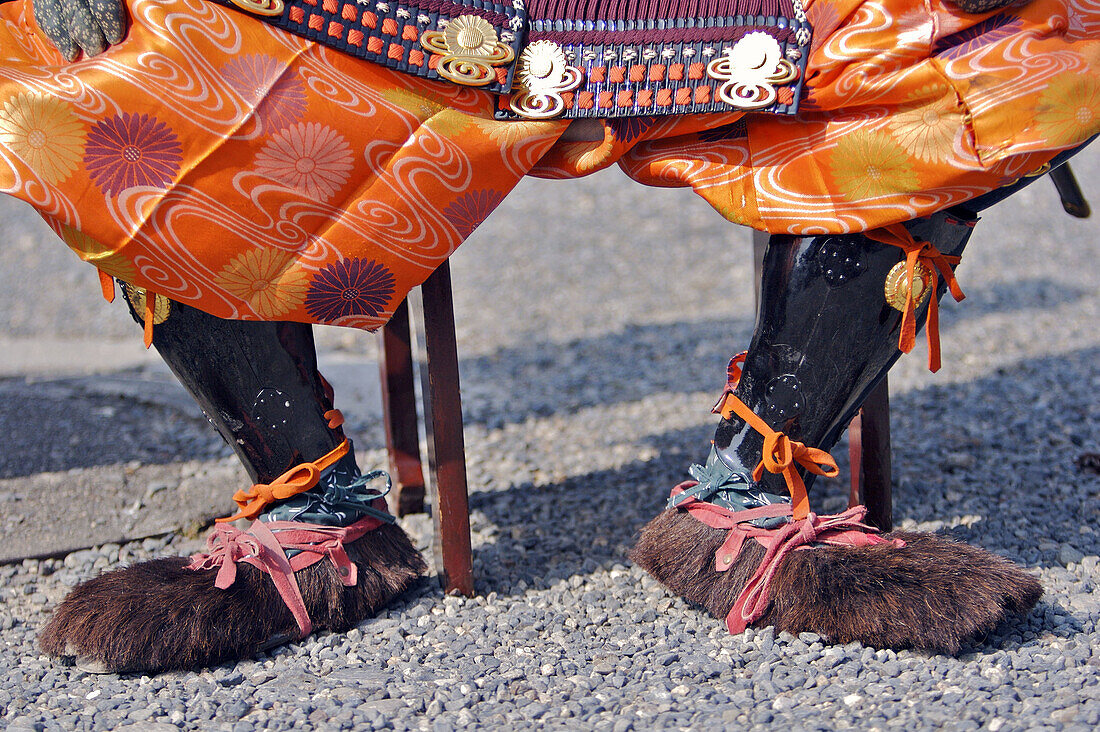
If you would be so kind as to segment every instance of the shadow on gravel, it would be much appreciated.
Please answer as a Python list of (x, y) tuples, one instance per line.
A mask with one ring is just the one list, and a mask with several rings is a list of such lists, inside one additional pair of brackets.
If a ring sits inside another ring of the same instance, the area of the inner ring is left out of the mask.
[(227, 449), (221, 439), (206, 423), (196, 405), (182, 403), (174, 396), (178, 389), (165, 390), (159, 383), (143, 381), (133, 369), (91, 377), (29, 381), (25, 379), (0, 379), (0, 433), (6, 436), (0, 448), (0, 479), (137, 461), (148, 465), (195, 459), (203, 460), (225, 456)]
[(947, 305), (940, 310), (941, 326), (976, 317), (997, 313), (1022, 312), (1050, 309), (1054, 306), (1076, 302), (1091, 294), (1085, 290), (1068, 285), (1064, 282), (1042, 277), (1006, 282), (996, 282), (984, 287), (964, 286), (966, 297), (964, 304), (956, 304), (947, 297), (943, 302)]
[(483, 356), (463, 358), (460, 363), (465, 398), (463, 408), (465, 423), (495, 427), (593, 406), (637, 401), (655, 393), (690, 393), (709, 386), (720, 392), (729, 357), (748, 347), (753, 324), (751, 318), (718, 318), (699, 321), (632, 326), (618, 332), (560, 343), (532, 342), (520, 347), (505, 348)]
[[(1059, 550), (1068, 542), (1085, 555), (1100, 553), (1100, 533), (1080, 530), (1095, 525), (1100, 517), (1100, 476), (1081, 474), (1073, 464), (1077, 453), (1092, 448), (1100, 432), (1100, 404), (1091, 375), (1100, 353), (1096, 348), (1010, 366), (973, 382), (900, 394), (892, 403), (895, 441), (895, 521), (951, 521), (970, 516), (969, 523), (946, 530), (954, 538), (991, 550), (1025, 566), (1058, 566)], [(503, 490), (472, 493), (471, 506), (475, 528), (488, 528), (495, 540), (475, 553), (475, 567), (479, 593), (521, 594), (525, 587), (547, 587), (560, 580), (624, 562), (638, 528), (661, 510), (670, 488), (685, 477), (688, 463), (699, 458), (711, 435), (709, 427), (659, 433), (645, 438), (660, 456), (652, 460), (632, 462), (619, 469), (595, 471), (549, 485), (526, 483)], [(816, 483), (815, 499), (835, 509), (836, 494), (846, 491), (841, 481)]]
[[(720, 392), (720, 380), (730, 356), (748, 347), (755, 318), (750, 314), (743, 317), (633, 326), (616, 333), (558, 343), (532, 342), (520, 347), (504, 348), (483, 356), (460, 359), (464, 391), (470, 392), (462, 405), (466, 424), (483, 424), (491, 428), (591, 406), (636, 401), (656, 392), (673, 393), (695, 392), (710, 386)], [(962, 319), (1003, 312), (1023, 312), (1078, 301), (1088, 293), (1047, 278), (1038, 278), (998, 284), (985, 288), (967, 288), (966, 305), (941, 307), (941, 327), (947, 327)]]

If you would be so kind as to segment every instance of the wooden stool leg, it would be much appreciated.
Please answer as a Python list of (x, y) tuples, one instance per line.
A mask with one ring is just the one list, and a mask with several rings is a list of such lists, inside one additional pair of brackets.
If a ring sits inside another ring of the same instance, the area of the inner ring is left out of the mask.
[(424, 379), (425, 417), (428, 452), (432, 481), (436, 552), (442, 571), (441, 579), (445, 592), (470, 596), (474, 594), (472, 571), (471, 541), (458, 364), (449, 265), (444, 261), (422, 285), (425, 341), (427, 360)]
[(851, 469), (851, 483), (849, 506), (862, 504), (868, 506), (867, 522), (883, 531), (892, 530), (891, 445), (889, 411), (889, 393), (888, 380), (885, 376), (880, 383), (868, 396), (858, 414), (852, 421), (849, 431), (849, 450)]
[(408, 301), (403, 301), (395, 311), (392, 318), (382, 329), (381, 357), (379, 362), (382, 388), (383, 418), (390, 471), (396, 482), (390, 496), (390, 508), (398, 517), (424, 511), (425, 484), (421, 464), (411, 343)]

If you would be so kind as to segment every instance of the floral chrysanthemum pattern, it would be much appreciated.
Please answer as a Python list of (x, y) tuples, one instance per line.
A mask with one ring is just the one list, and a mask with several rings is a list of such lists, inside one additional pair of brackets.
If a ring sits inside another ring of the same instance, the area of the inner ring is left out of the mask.
[(1058, 143), (1068, 145), (1081, 142), (1088, 138), (1100, 119), (1100, 77), (1093, 74), (1075, 74), (1061, 77), (1044, 90), (1040, 96), (1035, 114), (1035, 118), (1045, 134)]
[(829, 155), (829, 169), (838, 191), (848, 200), (864, 200), (918, 189), (918, 178), (904, 149), (885, 133), (857, 131), (841, 139)]
[(0, 79), (0, 187), (36, 206), (80, 255), (110, 274), (157, 289), (219, 317), (336, 323), (363, 328), (378, 328), (398, 301), (451, 253), (526, 175), (574, 178), (617, 165), (641, 184), (691, 187), (729, 221), (788, 234), (867, 230), (956, 205), (1037, 169), (1055, 153), (1100, 132), (1100, 14), (1092, 3), (1033, 0), (1002, 12), (974, 15), (934, 2), (931, 10), (898, 0), (816, 0), (805, 9), (814, 27), (812, 47), (804, 53), (806, 89), (797, 117), (751, 113), (734, 125), (732, 114), (663, 117), (646, 129), (644, 119), (595, 123), (601, 135), (564, 135), (568, 120), (506, 122), (494, 119), (494, 97), (484, 92), (427, 80), (288, 36), (244, 14), (218, 12), (216, 28), (202, 3), (174, 3), (170, 13), (140, 11), (149, 0), (137, 0), (125, 43), (96, 59), (60, 67), (55, 49), (34, 39), (34, 3), (0, 3), (0, 44), (5, 52)]
[(55, 97), (33, 92), (19, 94), (7, 101), (0, 110), (0, 143), (10, 149), (17, 155), (46, 182), (56, 185), (69, 177), (78, 166), (85, 138), (84, 126), (75, 115), (69, 105)]
[(328, 126), (315, 122), (296, 124), (281, 131), (273, 136), (256, 156), (255, 169), (258, 173), (299, 191), (312, 201), (326, 202), (347, 183), (354, 165), (350, 146), (344, 137)]
[(316, 321), (322, 323), (338, 323), (341, 319), (353, 316), (376, 317), (383, 311), (395, 293), (395, 278), (388, 268), (373, 260), (357, 258), (339, 260), (324, 268), (312, 280), (306, 300), (306, 309)]
[(81, 259), (93, 265), (101, 271), (117, 279), (127, 282), (133, 282), (137, 272), (136, 268), (125, 255), (112, 249), (103, 243), (71, 226), (61, 225), (61, 236), (65, 243), (76, 252)]
[(957, 59), (1008, 38), (1020, 32), (1024, 26), (1018, 16), (1010, 14), (997, 14), (975, 25), (940, 39), (933, 48), (933, 52), (944, 58)]
[(888, 128), (895, 138), (910, 155), (922, 161), (943, 161), (950, 153), (956, 136), (962, 132), (964, 121), (963, 113), (951, 104), (950, 99), (941, 98), (934, 102), (899, 112), (888, 122)]
[(182, 159), (182, 147), (176, 135), (166, 124), (147, 114), (124, 113), (97, 122), (88, 133), (84, 156), (84, 164), (94, 182), (106, 196), (115, 195), (126, 189), (137, 186), (166, 187), (171, 183), (179, 170)]
[(616, 140), (622, 143), (628, 143), (633, 141), (639, 137), (657, 121), (652, 117), (627, 117), (625, 118), (616, 118), (608, 120), (607, 123), (611, 129)]
[(747, 122), (742, 118), (732, 123), (708, 129), (699, 133), (699, 139), (704, 142), (718, 142), (746, 137), (748, 133)]
[(476, 126), (494, 143), (501, 146), (509, 146), (545, 134), (549, 134), (561, 128), (561, 123), (553, 121), (530, 121), (526, 120), (504, 121), (499, 121), (492, 118), (475, 119)]
[(245, 302), (258, 315), (266, 319), (276, 319), (300, 307), (308, 292), (309, 276), (296, 266), (295, 254), (269, 249), (248, 251), (236, 257), (218, 273), (213, 282), (216, 286)]
[(306, 110), (306, 95), (304, 87), (297, 73), (282, 66), (273, 57), (261, 54), (249, 54), (236, 57), (221, 67), (221, 74), (226, 83), (248, 103), (255, 106), (255, 115), (260, 119), (263, 130), (269, 133), (278, 131), (300, 120)]
[(477, 227), (503, 200), (504, 194), (494, 190), (483, 190), (465, 194), (447, 206), (443, 211), (444, 216), (450, 221), (463, 239), (469, 236)]

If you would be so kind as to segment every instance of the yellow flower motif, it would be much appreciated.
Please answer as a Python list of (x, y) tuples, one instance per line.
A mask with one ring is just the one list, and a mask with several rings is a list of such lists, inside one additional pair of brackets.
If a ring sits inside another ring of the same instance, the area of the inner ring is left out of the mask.
[(850, 201), (859, 201), (887, 195), (918, 190), (919, 180), (904, 150), (887, 134), (877, 131), (856, 131), (841, 138), (834, 149), (829, 153), (829, 170), (840, 194)]
[(963, 115), (952, 103), (951, 99), (946, 97), (896, 114), (889, 123), (889, 128), (895, 138), (909, 154), (920, 160), (929, 162), (945, 160), (950, 153), (956, 136), (962, 128), (964, 123)]
[(81, 259), (93, 265), (106, 274), (117, 279), (127, 282), (133, 282), (136, 278), (137, 271), (134, 265), (128, 258), (88, 235), (68, 225), (61, 225), (61, 236), (65, 243), (76, 252)]
[(443, 104), (431, 98), (402, 89), (388, 89), (381, 91), (381, 96), (391, 103), (412, 113), (422, 120), (429, 118), (445, 108)]
[(68, 105), (55, 97), (33, 92), (24, 92), (8, 100), (0, 111), (0, 142), (17, 155), (47, 183), (56, 184), (66, 179), (76, 168), (79, 162), (85, 138), (84, 126), (75, 116)]
[(490, 138), (493, 142), (502, 147), (509, 147), (517, 143), (540, 135), (553, 133), (561, 129), (563, 123), (555, 121), (529, 121), (525, 120), (509, 121), (500, 121), (493, 119), (479, 118), (475, 120), (479, 129)]
[(1072, 76), (1059, 76), (1041, 94), (1037, 105), (1035, 118), (1044, 137), (1050, 142), (1057, 145), (1068, 145), (1081, 142), (1100, 131), (1100, 80), (1095, 75), (1086, 73)]
[(464, 133), (469, 127), (471, 123), (471, 117), (462, 112), (449, 108), (444, 108), (427, 121), (427, 126), (444, 137), (456, 137)]
[(295, 256), (289, 253), (268, 249), (248, 251), (236, 257), (215, 276), (214, 284), (234, 296), (245, 302), (261, 317), (269, 319), (276, 318), (302, 306), (308, 289), (309, 276), (299, 269), (290, 269), (295, 262)]
[(438, 134), (445, 137), (455, 137), (466, 131), (472, 121), (471, 117), (435, 99), (404, 90), (394, 89), (381, 91), (382, 96), (392, 103), (412, 113), (423, 123)]

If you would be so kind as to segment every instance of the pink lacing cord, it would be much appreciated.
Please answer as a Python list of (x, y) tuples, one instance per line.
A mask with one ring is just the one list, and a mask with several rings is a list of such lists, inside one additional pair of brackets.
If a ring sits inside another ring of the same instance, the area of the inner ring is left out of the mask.
[[(783, 559), (792, 551), (812, 548), (814, 544), (856, 547), (890, 543), (898, 547), (906, 545), (899, 539), (889, 540), (876, 535), (877, 529), (862, 523), (867, 511), (865, 506), (856, 506), (840, 514), (819, 516), (811, 512), (806, 518), (799, 520), (791, 518), (792, 508), (790, 504), (776, 504), (735, 512), (690, 496), (677, 506), (685, 509), (696, 519), (710, 527), (729, 530), (727, 538), (715, 554), (715, 571), (724, 572), (732, 566), (740, 554), (746, 539), (754, 539), (767, 550), (755, 572), (741, 592), (726, 618), (727, 627), (732, 634), (739, 634), (764, 614), (768, 605), (771, 582)], [(754, 520), (786, 516), (790, 521), (776, 528), (761, 528), (750, 523)], [(673, 497), (696, 485), (697, 481), (686, 481), (672, 489)]]
[[(228, 589), (236, 580), (236, 565), (240, 562), (251, 564), (271, 577), (281, 597), (296, 620), (302, 639), (312, 632), (312, 624), (295, 577), (296, 572), (327, 558), (332, 562), (345, 586), (354, 586), (357, 582), (357, 568), (344, 551), (344, 544), (354, 541), (381, 525), (382, 520), (372, 517), (366, 517), (346, 527), (338, 527), (286, 521), (254, 522), (246, 532), (230, 524), (217, 524), (207, 539), (208, 552), (194, 554), (186, 568), (193, 570), (219, 569), (214, 584), (220, 589)], [(299, 553), (288, 559), (286, 550), (294, 550)]]

